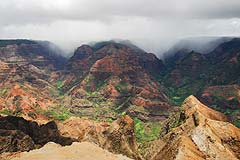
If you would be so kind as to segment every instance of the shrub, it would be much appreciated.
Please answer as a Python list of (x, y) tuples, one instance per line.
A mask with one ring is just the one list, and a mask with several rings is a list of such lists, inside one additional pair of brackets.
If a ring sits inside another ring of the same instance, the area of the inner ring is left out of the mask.
[(4, 96), (7, 94), (7, 89), (5, 87), (3, 90), (2, 88), (1, 95)]
[(106, 118), (105, 121), (111, 123), (113, 122), (113, 119), (111, 118)]
[(64, 87), (64, 82), (59, 80), (57, 83), (57, 87), (59, 90), (62, 89), (63, 85)]
[(233, 123), (236, 127), (240, 128), (240, 121), (234, 121)]
[(12, 115), (12, 112), (8, 109), (4, 109), (0, 111), (0, 114), (8, 115)]

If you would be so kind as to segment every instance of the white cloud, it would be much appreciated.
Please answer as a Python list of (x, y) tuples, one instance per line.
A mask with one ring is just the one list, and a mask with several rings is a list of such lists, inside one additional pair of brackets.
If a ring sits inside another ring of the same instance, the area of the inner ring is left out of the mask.
[(48, 0), (3, 0), (0, 6), (0, 38), (26, 38), (48, 40), (55, 42), (68, 49), (79, 45), (84, 42), (113, 39), (116, 38), (132, 40), (149, 51), (157, 52), (161, 49), (165, 48), (178, 39), (183, 37), (198, 36), (214, 36), (223, 35), (240, 36), (240, 0), (167, 0), (123, 0), (119, 1), (113, 0), (56, 0), (52, 1)]

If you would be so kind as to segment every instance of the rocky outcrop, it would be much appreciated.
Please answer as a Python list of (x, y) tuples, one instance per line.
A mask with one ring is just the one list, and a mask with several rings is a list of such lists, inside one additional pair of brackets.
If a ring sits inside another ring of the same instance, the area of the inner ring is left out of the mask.
[(12, 130), (0, 129), (0, 143), (1, 141), (0, 148), (0, 153), (7, 152), (27, 151), (34, 149), (35, 149), (35, 145), (31, 137), (23, 132), (19, 130)]
[(142, 159), (137, 150), (137, 144), (136, 139), (134, 133), (134, 123), (132, 119), (128, 116), (123, 116), (117, 120), (112, 123), (102, 122), (97, 122), (86, 119), (78, 118), (71, 118), (62, 123), (59, 123), (58, 126), (60, 134), (65, 137), (69, 137), (78, 141), (81, 142), (85, 141), (94, 143), (105, 149), (118, 154), (123, 154), (135, 159)]
[(29, 121), (26, 120), (22, 118), (18, 117), (6, 116), (8, 117), (0, 117), (0, 141), (1, 139), (0, 148), (0, 153), (6, 152), (10, 152), (27, 151), (40, 147), (51, 141), (51, 142), (55, 142), (60, 144), (63, 145), (70, 145), (74, 140), (74, 139), (61, 136), (59, 133), (56, 123), (53, 121), (46, 123), (48, 124), (38, 125), (37, 122)]
[(0, 153), (7, 152), (16, 152), (29, 151), (33, 149), (39, 148), (49, 142), (54, 142), (63, 145), (63, 146), (72, 144), (72, 142), (89, 142), (94, 143), (103, 148), (117, 154), (123, 154), (129, 157), (136, 159), (142, 159), (137, 150), (137, 144), (134, 133), (134, 123), (132, 119), (128, 116), (124, 116), (120, 118), (112, 123), (102, 122), (96, 122), (91, 120), (80, 118), (75, 118), (73, 117), (61, 123), (61, 122), (55, 123), (57, 122), (52, 121), (42, 125), (38, 125), (37, 122), (29, 121), (22, 118), (16, 117), (0, 117), (0, 139), (2, 143), (0, 145)]
[(236, 160), (240, 158), (240, 129), (229, 123), (226, 116), (219, 112), (213, 110), (204, 105), (197, 100), (194, 96), (189, 96), (184, 102), (182, 106), (185, 117), (178, 127), (173, 129), (161, 139), (161, 143), (158, 145), (154, 145), (156, 146), (151, 149), (156, 151), (151, 158), (152, 160), (165, 159), (169, 160), (174, 159), (189, 160), (193, 159), (197, 160), (206, 159), (215, 159)]
[(9, 159), (16, 160), (44, 160), (49, 159), (66, 160), (70, 159), (79, 160), (91, 160), (95, 159), (100, 160), (130, 160), (130, 158), (128, 158), (122, 155), (116, 155), (109, 152), (101, 148), (94, 144), (86, 142), (79, 143), (75, 142), (72, 145), (68, 146), (62, 147), (59, 145), (51, 142), (51, 143), (46, 144), (43, 148), (35, 150), (28, 152), (24, 152), (19, 154), (11, 155), (8, 154), (0, 156), (1, 159), (6, 160), (11, 160)]
[(121, 118), (112, 123), (110, 127), (104, 132), (103, 133), (104, 137), (106, 137), (106, 139), (104, 143), (101, 145), (105, 148), (116, 153), (122, 153), (126, 155), (135, 159), (141, 159), (141, 157), (138, 153), (136, 140), (134, 130), (134, 123), (132, 119), (128, 116), (125, 116)]

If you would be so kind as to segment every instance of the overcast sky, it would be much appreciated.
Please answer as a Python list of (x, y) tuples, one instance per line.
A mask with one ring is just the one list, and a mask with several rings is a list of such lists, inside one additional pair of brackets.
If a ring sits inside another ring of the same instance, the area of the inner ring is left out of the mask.
[(240, 36), (240, 0), (1, 0), (0, 7), (0, 39), (11, 38), (24, 38), (42, 40), (48, 40), (53, 42), (68, 50), (78, 46), (82, 43), (86, 43), (94, 41), (108, 40), (113, 39), (128, 39), (150, 52), (159, 52), (171, 44), (178, 39), (186, 37), (203, 36)]

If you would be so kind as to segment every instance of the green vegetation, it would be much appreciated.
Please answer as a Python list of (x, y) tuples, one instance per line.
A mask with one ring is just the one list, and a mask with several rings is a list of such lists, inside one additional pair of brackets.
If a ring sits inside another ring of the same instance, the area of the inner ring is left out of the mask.
[(195, 95), (200, 92), (203, 88), (202, 82), (200, 81), (199, 81), (194, 84), (191, 83), (177, 87), (168, 87), (169, 91), (167, 94), (170, 98), (172, 101), (174, 105), (181, 106), (183, 102), (187, 97), (191, 95)]
[(4, 96), (7, 94), (7, 89), (5, 87), (3, 90), (2, 88), (1, 95)]
[(240, 128), (240, 121), (234, 121), (233, 124), (239, 128)]
[(176, 91), (178, 90), (172, 87), (169, 87), (168, 90), (169, 90), (167, 94), (171, 101), (172, 101), (173, 105), (180, 106), (181, 106), (186, 97), (187, 97), (191, 94), (186, 94), (185, 96), (181, 95), (178, 95), (180, 94)]
[(12, 110), (6, 109), (4, 109), (0, 111), (0, 114), (8, 115), (12, 115), (14, 114), (10, 111)]
[(62, 106), (57, 106), (53, 107), (46, 111), (43, 111), (43, 114), (48, 117), (53, 118), (55, 120), (63, 121), (71, 117), (71, 114), (69, 108), (66, 108)]
[(106, 80), (102, 82), (98, 82), (96, 85), (96, 90), (99, 91), (99, 90), (107, 85), (107, 80), (109, 79), (106, 79)]
[(119, 106), (115, 108), (116, 111), (120, 111), (124, 109), (125, 107), (129, 102), (132, 97), (131, 95), (130, 97), (126, 98)]
[(175, 105), (180, 106), (181, 106), (184, 100), (184, 98), (178, 96), (174, 96), (170, 99), (174, 102)]
[(124, 112), (121, 113), (121, 116), (127, 115), (126, 114), (125, 110)]
[(88, 99), (83, 100), (83, 103), (86, 102), (86, 104), (90, 104), (94, 106), (95, 107), (100, 107), (98, 106), (104, 103), (107, 105), (108, 105), (105, 98), (98, 92), (97, 91), (93, 91), (95, 92), (91, 92), (87, 94), (91, 97)]
[(229, 103), (229, 104), (233, 106), (236, 105), (234, 106), (239, 106), (240, 103), (239, 102), (237, 97), (235, 97), (227, 102)]
[(64, 93), (64, 92), (63, 88), (65, 83), (64, 81), (58, 80), (56, 86), (58, 90), (59, 94), (59, 95), (63, 95)]
[(138, 142), (142, 143), (143, 142), (156, 140), (159, 136), (160, 135), (160, 131), (161, 125), (158, 123), (145, 123), (140, 120), (136, 118), (134, 118), (134, 125), (136, 137)]
[(79, 82), (80, 82), (84, 79), (80, 78), (76, 78), (76, 80), (71, 81), (70, 84), (69, 83), (66, 87), (65, 85), (66, 89), (68, 89), (68, 90), (79, 84)]
[(57, 80), (57, 87), (60, 91), (64, 85), (64, 81), (59, 80), (58, 82)]
[(232, 113), (233, 111), (231, 109), (227, 108), (224, 112), (225, 115), (228, 115)]
[(165, 126), (161, 131), (161, 136), (162, 136), (170, 132), (172, 129), (177, 127), (184, 123), (186, 118), (185, 119), (185, 114), (183, 110), (179, 110), (181, 111), (178, 111), (174, 113), (172, 113), (170, 114), (168, 119), (164, 122), (164, 126)]
[(17, 107), (16, 110), (12, 111), (8, 109), (4, 109), (0, 111), (0, 114), (14, 116), (21, 116), (22, 114), (22, 109), (19, 107)]
[(106, 118), (105, 121), (111, 123), (113, 122), (113, 119), (111, 118)]
[(43, 71), (47, 74), (51, 74), (51, 72), (48, 68), (44, 68), (44, 70)]
[(119, 93), (123, 94), (127, 94), (129, 92), (128, 89), (128, 84), (125, 82), (120, 82), (118, 86), (115, 86), (116, 89)]

